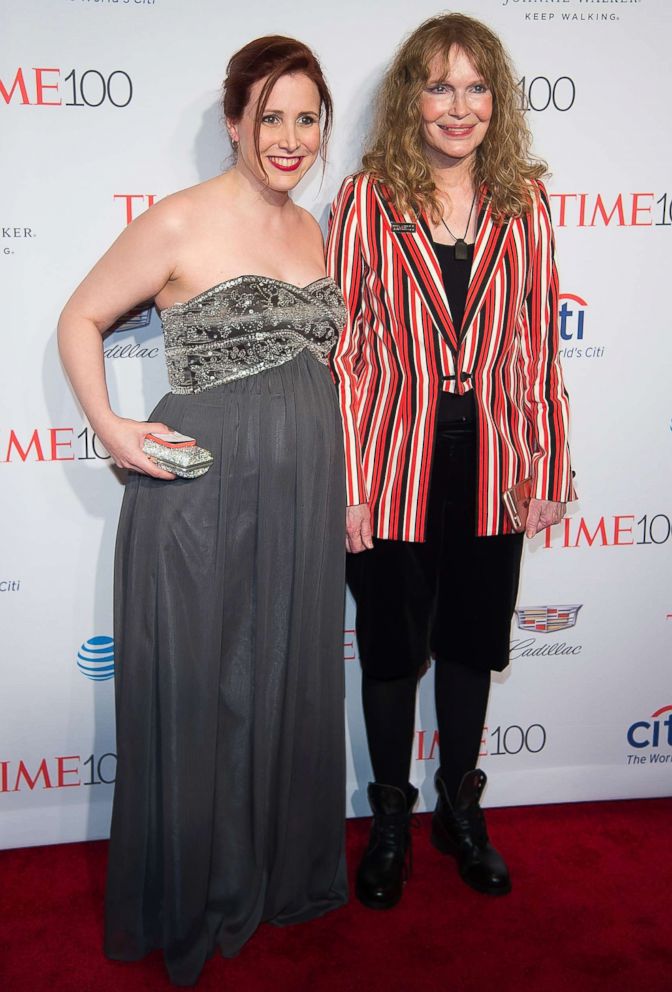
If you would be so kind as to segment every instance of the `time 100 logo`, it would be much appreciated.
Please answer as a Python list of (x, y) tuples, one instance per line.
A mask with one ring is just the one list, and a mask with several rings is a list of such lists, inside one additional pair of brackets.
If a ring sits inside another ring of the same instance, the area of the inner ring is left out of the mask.
[(77, 107), (97, 108), (106, 103), (118, 108), (126, 108), (133, 100), (133, 85), (130, 75), (120, 68), (106, 73), (92, 67), (82, 71), (73, 68), (66, 74), (60, 67), (18, 67), (12, 78), (0, 79), (0, 97), (7, 106), (13, 102), (26, 106)]
[(519, 80), (517, 85), (521, 96), (521, 109), (539, 112), (552, 108), (560, 112), (565, 112), (571, 109), (574, 104), (576, 96), (576, 88), (573, 80), (567, 76), (561, 76), (554, 80), (544, 76), (535, 76), (529, 82), (525, 76)]
[[(536, 723), (525, 727), (519, 725), (499, 726), (492, 728), (484, 727), (479, 756), (516, 755), (521, 753), (538, 754), (544, 749), (547, 743), (547, 732), (543, 725)], [(434, 760), (438, 757), (439, 739), (438, 729), (431, 732), (420, 730), (415, 733), (416, 740), (414, 754), (415, 760), (422, 761)]]

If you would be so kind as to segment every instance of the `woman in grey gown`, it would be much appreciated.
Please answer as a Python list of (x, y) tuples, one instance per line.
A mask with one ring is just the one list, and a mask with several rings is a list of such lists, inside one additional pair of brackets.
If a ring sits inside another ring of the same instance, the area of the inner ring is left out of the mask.
[[(119, 526), (115, 567), (115, 615), (118, 769), (112, 820), (104, 950), (112, 959), (133, 960), (162, 947), (172, 983), (191, 986), (214, 949), (233, 956), (263, 920), (282, 925), (311, 919), (345, 902), (342, 618), (344, 581), (344, 501), (343, 448), (335, 391), (325, 362), (346, 316), (339, 290), (325, 274), (321, 232), (313, 218), (288, 195), (324, 149), (332, 105), (318, 62), (308, 48), (292, 39), (271, 36), (251, 43), (231, 58), (223, 104), (236, 164), (221, 176), (163, 199), (128, 227), (75, 292), (60, 317), (59, 338), (63, 362), (87, 417), (117, 465), (130, 470)], [(170, 389), (145, 424), (112, 413), (105, 384), (101, 335), (122, 313), (151, 297), (162, 314)], [(214, 466), (199, 479), (175, 478), (142, 453), (145, 434), (170, 430), (190, 435), (214, 454)]]

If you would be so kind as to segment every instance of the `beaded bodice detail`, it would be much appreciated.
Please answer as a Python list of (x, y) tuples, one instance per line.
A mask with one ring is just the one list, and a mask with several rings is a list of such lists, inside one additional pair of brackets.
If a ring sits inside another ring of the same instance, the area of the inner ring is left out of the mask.
[(346, 310), (340, 290), (332, 278), (324, 277), (302, 288), (273, 278), (255, 275), (243, 275), (221, 283), (185, 302), (168, 307), (161, 312), (168, 376), (172, 392), (177, 394), (194, 393), (284, 364), (306, 348), (324, 364), (346, 320)]

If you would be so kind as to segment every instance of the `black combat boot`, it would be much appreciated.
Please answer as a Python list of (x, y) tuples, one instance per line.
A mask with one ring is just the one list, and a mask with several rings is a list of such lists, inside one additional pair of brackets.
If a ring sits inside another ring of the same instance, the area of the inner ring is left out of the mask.
[(375, 909), (389, 909), (398, 903), (402, 894), (404, 884), (408, 877), (407, 860), (411, 854), (411, 842), (409, 828), (412, 809), (418, 797), (418, 790), (409, 784), (406, 792), (396, 787), (371, 782), (368, 787), (368, 797), (374, 816), (369, 842), (357, 872), (356, 889), (357, 898), (367, 907)]
[(437, 806), (432, 819), (431, 842), (439, 851), (455, 858), (460, 875), (467, 885), (479, 892), (492, 895), (507, 894), (511, 889), (511, 883), (507, 867), (502, 857), (490, 844), (484, 817), (479, 801), (487, 780), (485, 773), (478, 768), (464, 774), (454, 805), (450, 802), (444, 782), (437, 773), (435, 780), (438, 796)]

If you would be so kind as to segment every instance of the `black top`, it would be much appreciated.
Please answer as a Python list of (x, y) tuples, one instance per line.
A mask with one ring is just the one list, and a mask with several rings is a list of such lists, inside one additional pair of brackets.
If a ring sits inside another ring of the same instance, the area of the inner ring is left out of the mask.
[[(467, 260), (456, 259), (454, 245), (448, 245), (432, 242), (440, 265), (444, 287), (446, 292), (455, 329), (459, 340), (463, 320), (469, 281), (473, 259), (474, 244), (467, 244)], [(440, 392), (438, 415), (438, 426), (448, 425), (466, 427), (475, 425), (475, 405), (473, 391), (460, 395), (444, 392)]]

